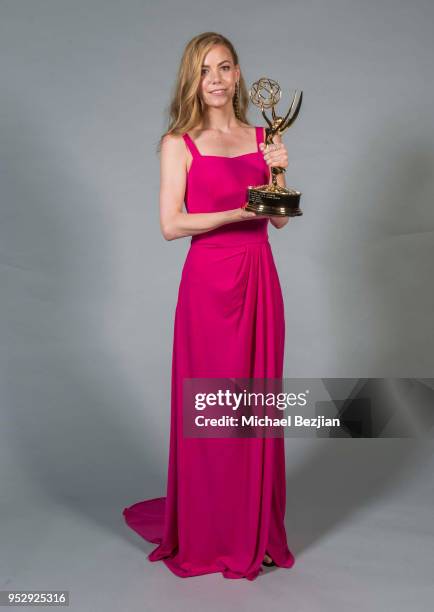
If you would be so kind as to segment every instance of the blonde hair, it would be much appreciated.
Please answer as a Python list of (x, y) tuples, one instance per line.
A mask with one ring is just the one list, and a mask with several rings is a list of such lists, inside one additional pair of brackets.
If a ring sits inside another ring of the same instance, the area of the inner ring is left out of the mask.
[[(227, 47), (232, 56), (235, 65), (239, 64), (238, 56), (232, 43), (224, 36), (215, 32), (204, 32), (194, 37), (187, 43), (182, 56), (171, 102), (169, 108), (169, 122), (167, 130), (162, 135), (158, 144), (157, 151), (159, 151), (164, 136), (168, 134), (180, 135), (194, 128), (201, 123), (204, 113), (199, 95), (199, 87), (201, 79), (201, 71), (204, 58), (212, 47), (217, 44), (221, 44)], [(233, 99), (234, 110), (238, 119), (242, 122), (251, 125), (246, 116), (249, 103), (249, 95), (242, 75), (240, 70), (239, 85), (239, 92), (237, 110), (235, 106), (235, 95)]]

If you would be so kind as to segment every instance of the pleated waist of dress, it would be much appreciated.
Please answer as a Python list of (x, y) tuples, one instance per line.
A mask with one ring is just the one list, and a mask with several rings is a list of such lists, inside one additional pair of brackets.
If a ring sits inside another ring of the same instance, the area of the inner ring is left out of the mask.
[(268, 237), (260, 238), (256, 237), (256, 239), (252, 237), (250, 238), (244, 238), (244, 237), (237, 240), (220, 240), (216, 238), (211, 239), (207, 240), (190, 240), (190, 248), (227, 248), (244, 246), (269, 244), (269, 240)]

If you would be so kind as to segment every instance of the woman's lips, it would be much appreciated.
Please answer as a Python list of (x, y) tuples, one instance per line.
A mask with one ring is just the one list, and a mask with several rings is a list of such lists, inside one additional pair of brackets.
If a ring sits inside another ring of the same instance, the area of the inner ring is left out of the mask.
[(211, 94), (216, 95), (221, 95), (225, 94), (225, 91), (227, 91), (223, 89), (221, 90), (216, 90), (212, 92), (211, 93)]

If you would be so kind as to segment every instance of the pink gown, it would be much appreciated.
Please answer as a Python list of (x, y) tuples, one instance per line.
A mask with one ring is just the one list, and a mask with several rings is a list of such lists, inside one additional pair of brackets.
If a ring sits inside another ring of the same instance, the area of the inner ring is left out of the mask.
[[(147, 556), (152, 563), (161, 559), (173, 573), (182, 578), (218, 572), (226, 578), (254, 580), (263, 570), (261, 564), (266, 551), (279, 567), (288, 568), (293, 566), (295, 559), (288, 547), (284, 522), (286, 495), (284, 438), (190, 438), (182, 436), (182, 378), (231, 378), (280, 378), (283, 374), (285, 324), (282, 292), (268, 237), (268, 217), (259, 217), (226, 225), (192, 237), (182, 272), (175, 315), (171, 383), (171, 423), (166, 496), (138, 502), (122, 510), (127, 525), (147, 541), (159, 545)], [(204, 213), (234, 209), (245, 204), (247, 186), (269, 183), (269, 169), (259, 148), (254, 152), (234, 157), (202, 155), (187, 133), (183, 137), (193, 156), (187, 179), (185, 202), (188, 213)], [(256, 127), (257, 146), (264, 138), (263, 127)]]

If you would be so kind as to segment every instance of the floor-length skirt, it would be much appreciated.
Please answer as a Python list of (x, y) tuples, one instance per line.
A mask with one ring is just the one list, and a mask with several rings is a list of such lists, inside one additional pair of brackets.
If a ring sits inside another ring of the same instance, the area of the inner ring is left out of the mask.
[(284, 523), (286, 496), (284, 438), (189, 438), (183, 436), (182, 423), (183, 378), (281, 378), (283, 369), (285, 330), (284, 307), (280, 284), (269, 241), (265, 239), (235, 246), (201, 243), (191, 243), (182, 272), (175, 315), (172, 367), (170, 444), (166, 496), (142, 501), (124, 509), (126, 523), (145, 539), (158, 545), (148, 556), (150, 561), (162, 560), (176, 576), (187, 577), (222, 571), (224, 578), (240, 578), (255, 579), (262, 570), (261, 564), (266, 551), (280, 567), (291, 568), (295, 558), (288, 548)]

